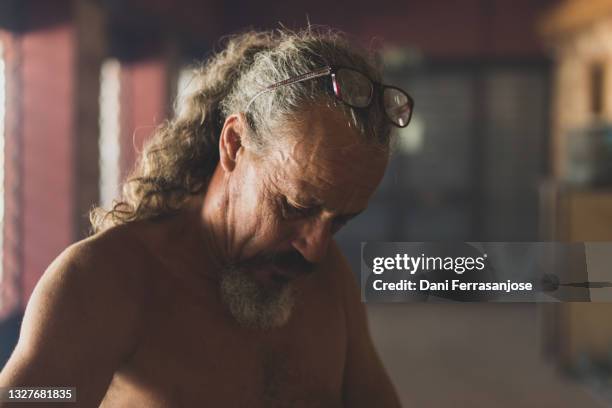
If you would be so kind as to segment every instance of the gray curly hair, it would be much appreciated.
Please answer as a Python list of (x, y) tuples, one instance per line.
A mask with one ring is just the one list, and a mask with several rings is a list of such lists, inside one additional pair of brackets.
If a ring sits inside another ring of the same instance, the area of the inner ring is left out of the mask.
[(250, 100), (266, 86), (329, 65), (350, 67), (365, 73), (376, 82), (381, 80), (381, 71), (377, 55), (353, 46), (343, 34), (334, 31), (309, 27), (305, 31), (296, 32), (283, 29), (263, 32), (249, 32), (227, 38), (224, 49), (197, 68), (193, 80), (194, 90), (187, 98), (184, 105), (175, 118), (162, 124), (143, 148), (136, 166), (123, 186), (122, 195), (109, 211), (99, 207), (91, 210), (90, 219), (94, 233), (113, 226), (139, 220), (153, 219), (176, 213), (189, 196), (204, 192), (219, 161), (218, 145), (220, 133), (226, 117), (237, 112), (245, 113), (250, 127), (248, 144), (257, 150), (267, 147), (273, 131), (295, 120), (300, 110), (322, 104), (344, 112), (349, 126), (354, 127), (363, 136), (363, 140), (387, 147), (389, 143), (390, 126), (377, 99), (368, 110), (355, 110), (340, 102), (321, 85), (322, 78), (283, 86), (259, 96), (249, 106), (248, 112), (244, 112)]

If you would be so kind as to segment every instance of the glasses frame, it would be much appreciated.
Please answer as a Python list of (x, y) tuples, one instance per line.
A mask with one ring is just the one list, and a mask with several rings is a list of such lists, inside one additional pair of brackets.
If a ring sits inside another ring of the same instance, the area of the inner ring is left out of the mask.
[[(401, 128), (407, 127), (411, 120), (414, 107), (414, 100), (407, 92), (398, 87), (384, 84), (373, 80), (366, 74), (356, 69), (343, 66), (333, 66), (329, 65), (310, 72), (280, 81), (264, 88), (252, 97), (247, 104), (245, 111), (247, 113), (254, 100), (264, 93), (270, 92), (280, 87), (326, 76), (331, 76), (332, 88), (331, 90), (336, 98), (343, 103), (354, 109), (364, 109), (369, 108), (374, 100), (376, 92), (379, 96), (381, 105), (388, 120), (396, 127)], [(338, 71), (343, 69), (356, 72), (362, 75), (371, 82), (371, 94), (367, 106), (356, 106), (349, 103), (342, 98), (340, 94), (340, 90), (336, 76)], [(393, 121), (385, 108), (384, 101), (384, 93), (385, 89), (393, 89), (405, 95), (410, 107), (410, 114), (407, 121), (404, 125), (400, 125)]]

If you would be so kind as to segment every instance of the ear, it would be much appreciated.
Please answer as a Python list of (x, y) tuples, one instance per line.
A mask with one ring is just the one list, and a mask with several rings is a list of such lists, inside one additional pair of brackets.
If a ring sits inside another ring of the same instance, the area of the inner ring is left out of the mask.
[(232, 114), (226, 118), (225, 122), (220, 134), (219, 148), (220, 164), (226, 172), (231, 172), (235, 167), (238, 155), (238, 152), (242, 146), (242, 140), (246, 127), (245, 119), (242, 115), (236, 114)]

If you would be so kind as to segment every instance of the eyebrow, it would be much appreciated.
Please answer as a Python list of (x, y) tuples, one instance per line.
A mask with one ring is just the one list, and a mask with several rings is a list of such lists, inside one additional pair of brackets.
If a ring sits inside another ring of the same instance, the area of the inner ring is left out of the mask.
[[(319, 208), (324, 209), (330, 212), (334, 212), (325, 206), (321, 201), (316, 199), (306, 200), (302, 203), (298, 200), (292, 198), (285, 194), (285, 198), (288, 203), (296, 206), (308, 208)], [(334, 217), (335, 220), (340, 220), (346, 222), (356, 217), (365, 211), (365, 209), (356, 212), (343, 214), (339, 214)]]

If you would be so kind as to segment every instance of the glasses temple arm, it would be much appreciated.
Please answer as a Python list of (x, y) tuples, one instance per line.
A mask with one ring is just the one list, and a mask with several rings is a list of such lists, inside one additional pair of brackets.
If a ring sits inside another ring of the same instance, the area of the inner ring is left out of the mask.
[(280, 87), (313, 79), (328, 75), (332, 72), (331, 67), (324, 67), (324, 68), (304, 74), (281, 81), (266, 87), (257, 93), (250, 99), (245, 108), (245, 112), (248, 112), (249, 108), (253, 101), (263, 94), (274, 90)]

